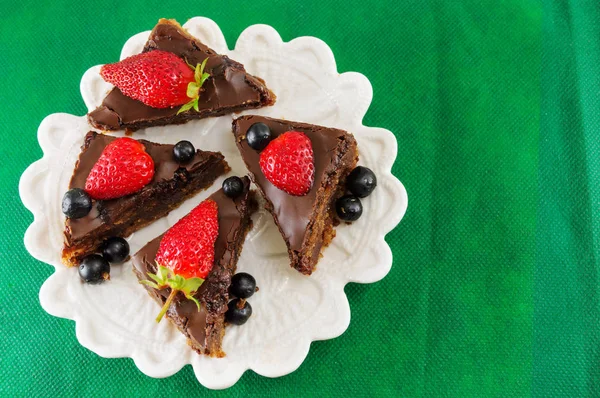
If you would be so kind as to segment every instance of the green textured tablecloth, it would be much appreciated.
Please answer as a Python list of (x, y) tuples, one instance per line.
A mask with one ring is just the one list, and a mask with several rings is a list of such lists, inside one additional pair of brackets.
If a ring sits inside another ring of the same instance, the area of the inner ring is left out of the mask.
[[(391, 0), (372, 2), (292, 1), (214, 1), (206, 2), (2, 0), (0, 8), (0, 245), (0, 396), (216, 395), (249, 396), (319, 395), (333, 397), (357, 396), (600, 396), (600, 338), (598, 280), (600, 249), (600, 140), (600, 5), (598, 1), (454, 0)], [(104, 359), (78, 345), (73, 322), (48, 316), (41, 308), (36, 294), (52, 268), (29, 257), (21, 239), (33, 217), (20, 204), (17, 187), (21, 172), (42, 154), (36, 142), (36, 128), (45, 115), (56, 112), (85, 113), (79, 90), (80, 77), (88, 67), (116, 59), (125, 40), (139, 31), (150, 29), (160, 16), (184, 20), (199, 14), (219, 23), (231, 47), (244, 27), (258, 22), (273, 25), (286, 41), (301, 35), (315, 35), (331, 45), (340, 71), (362, 71), (373, 84), (374, 98), (364, 124), (388, 128), (396, 134), (400, 150), (393, 170), (406, 186), (411, 201), (404, 221), (387, 237), (394, 254), (394, 267), (383, 281), (369, 285), (350, 284), (346, 289), (353, 314), (349, 330), (337, 339), (313, 343), (309, 356), (296, 373), (272, 380), (248, 372), (228, 391), (210, 392), (197, 383), (190, 366), (168, 379), (152, 379), (140, 373), (130, 359)]]

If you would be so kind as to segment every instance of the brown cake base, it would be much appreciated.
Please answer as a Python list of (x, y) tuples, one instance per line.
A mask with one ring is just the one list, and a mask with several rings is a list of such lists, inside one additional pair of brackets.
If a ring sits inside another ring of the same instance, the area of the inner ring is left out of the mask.
[[(82, 258), (98, 251), (104, 240), (112, 236), (126, 237), (154, 221), (165, 216), (186, 200), (198, 192), (211, 186), (218, 177), (228, 172), (230, 169), (222, 154), (214, 152), (207, 152), (198, 150), (193, 160), (187, 165), (183, 166), (176, 163), (172, 158), (173, 145), (162, 145), (139, 139), (155, 162), (155, 175), (153, 181), (136, 193), (120, 198), (102, 201), (94, 201), (92, 211), (85, 217), (77, 220), (67, 219), (65, 229), (65, 242), (62, 254), (62, 262), (68, 266), (77, 266)], [(83, 188), (88, 174), (103, 150), (115, 137), (89, 132), (86, 137), (69, 188)]]
[[(271, 213), (286, 243), (292, 267), (308, 276), (314, 271), (320, 257), (322, 249), (329, 244), (335, 235), (334, 224), (337, 220), (335, 216), (335, 201), (344, 194), (345, 179), (354, 168), (358, 160), (357, 144), (352, 134), (342, 130), (302, 123), (257, 116), (247, 115), (233, 121), (233, 130), (238, 148), (252, 178), (267, 203), (267, 208)], [(306, 196), (292, 196), (279, 189), (266, 179), (259, 166), (260, 153), (249, 147), (246, 138), (246, 132), (254, 123), (265, 123), (276, 137), (288, 131), (297, 131), (305, 133), (312, 143), (315, 163), (315, 180), (312, 188)]]
[[(234, 200), (227, 198), (221, 189), (209, 197), (218, 204), (219, 224), (219, 235), (215, 244), (215, 263), (211, 271), (195, 296), (203, 306), (200, 312), (195, 304), (180, 293), (175, 297), (165, 316), (187, 337), (190, 346), (200, 354), (222, 358), (225, 354), (220, 346), (226, 329), (224, 319), (229, 299), (229, 288), (247, 233), (252, 228), (251, 214), (258, 208), (253, 192), (249, 191), (250, 180), (244, 176), (245, 190), (244, 194)], [(155, 273), (157, 268), (155, 260), (163, 234), (150, 242), (133, 256), (133, 270), (139, 280), (148, 279), (147, 273)], [(150, 296), (162, 307), (170, 293), (171, 289), (158, 290), (144, 285)]]

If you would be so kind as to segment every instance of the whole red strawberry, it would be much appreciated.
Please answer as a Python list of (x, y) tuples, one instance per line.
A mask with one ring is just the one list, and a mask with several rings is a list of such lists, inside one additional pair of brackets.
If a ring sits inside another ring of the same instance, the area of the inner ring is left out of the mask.
[(171, 288), (171, 292), (156, 320), (160, 322), (178, 291), (183, 292), (187, 298), (195, 302), (200, 309), (200, 302), (193, 296), (213, 267), (215, 251), (214, 246), (219, 233), (218, 212), (218, 205), (214, 200), (208, 199), (201, 203), (166, 232), (161, 240), (155, 260), (158, 268), (156, 274), (147, 274), (154, 282), (145, 280), (140, 282), (157, 289)]
[(185, 60), (170, 52), (159, 50), (154, 50), (129, 57), (119, 62), (102, 66), (100, 73), (103, 79), (119, 88), (123, 94), (154, 108), (169, 108), (182, 105), (181, 112), (194, 108), (198, 111), (198, 101), (200, 88), (209, 75), (203, 71), (208, 58), (194, 67), (187, 64)]
[(303, 196), (309, 192), (314, 182), (314, 161), (312, 145), (310, 140), (304, 133), (295, 131), (289, 131), (282, 134), (270, 142), (260, 155), (259, 164), (262, 171), (265, 176), (273, 185), (289, 194), (296, 196)]
[(131, 138), (125, 137), (116, 139), (105, 147), (100, 157), (94, 165), (87, 177), (84, 190), (95, 200), (104, 200), (118, 198), (139, 191), (153, 179), (155, 171), (153, 158), (146, 152), (143, 144)]

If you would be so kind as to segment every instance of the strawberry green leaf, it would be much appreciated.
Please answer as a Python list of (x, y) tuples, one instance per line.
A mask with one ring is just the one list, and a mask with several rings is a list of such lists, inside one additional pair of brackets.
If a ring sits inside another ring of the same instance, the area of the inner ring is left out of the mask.
[(166, 267), (158, 264), (157, 274), (159, 277), (161, 282), (166, 282), (167, 278), (171, 271)]
[[(206, 79), (204, 76), (209, 74), (203, 72), (205, 68), (208, 58), (205, 58), (201, 64), (197, 64), (195, 68), (194, 69), (195, 71), (194, 76), (196, 84), (197, 82), (198, 87), (201, 87), (203, 83)], [(188, 94), (188, 97), (192, 98), (194, 97)]]
[(190, 82), (187, 87), (186, 95), (190, 98), (194, 99), (198, 98), (201, 84), (199, 84), (195, 82)]
[(177, 290), (181, 290), (185, 283), (186, 279), (179, 275), (175, 275), (173, 276), (167, 280), (168, 285), (173, 289)]
[[(208, 60), (208, 56), (207, 58), (205, 58), (201, 64), (200, 71), (199, 70), (199, 75), (202, 75), (204, 72), (204, 70)], [(197, 78), (196, 78), (197, 80), (199, 79)]]
[(190, 295), (186, 295), (186, 298), (192, 301), (197, 305), (198, 311), (202, 310), (201, 309), (201, 305), (200, 303), (194, 296)]
[(188, 295), (192, 294), (197, 291), (204, 281), (204, 279), (195, 277), (197, 278), (193, 278), (185, 279), (181, 286), (181, 291)]
[(196, 82), (198, 82), (202, 73), (201, 68), (201, 64), (197, 64), (195, 68), (195, 70), (194, 77)]
[(194, 105), (194, 100), (192, 100), (181, 107), (177, 113), (178, 114), (179, 114), (186, 111), (190, 110)]
[(162, 289), (168, 285), (168, 276), (171, 271), (167, 268), (157, 263), (157, 270), (156, 274), (151, 273), (147, 273), (147, 276), (155, 282), (145, 280), (139, 282), (151, 287), (158, 289)]
[(140, 282), (155, 288), (161, 289), (167, 286), (168, 275), (171, 271), (167, 268), (158, 264), (157, 265), (157, 273), (155, 274), (151, 273), (147, 273), (147, 276), (155, 282), (147, 281), (142, 281)]
[(201, 64), (197, 64), (194, 68), (186, 59), (186, 63), (194, 70), (194, 77), (195, 81), (189, 82), (187, 88), (186, 95), (192, 100), (185, 104), (178, 110), (177, 114), (188, 111), (193, 108), (195, 111), (199, 112), (199, 100), (200, 92), (204, 83), (210, 76), (210, 74), (204, 72), (208, 59), (209, 58), (205, 58)]
[(199, 84), (201, 87), (204, 83), (210, 76), (208, 73), (203, 73), (200, 79), (199, 80)]
[(150, 273), (149, 273), (146, 275), (157, 283), (160, 284), (164, 284), (160, 277), (158, 275)]
[(160, 288), (156, 283), (146, 280), (141, 280), (140, 283), (146, 285), (155, 289), (160, 290)]
[(196, 68), (196, 67), (189, 63), (187, 59), (184, 59), (187, 65), (193, 70), (197, 69)]

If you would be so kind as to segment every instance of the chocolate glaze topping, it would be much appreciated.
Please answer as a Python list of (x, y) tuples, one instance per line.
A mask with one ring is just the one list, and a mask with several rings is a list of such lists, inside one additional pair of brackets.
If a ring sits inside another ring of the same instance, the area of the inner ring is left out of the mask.
[[(237, 247), (244, 241), (240, 234), (245, 234), (243, 223), (248, 223), (250, 214), (254, 205), (248, 202), (253, 201), (249, 187), (250, 182), (248, 177), (243, 177), (245, 188), (244, 193), (234, 200), (227, 197), (221, 189), (208, 197), (217, 203), (218, 208), (219, 234), (215, 243), (215, 263), (211, 271), (195, 296), (202, 304), (202, 308), (199, 312), (196, 305), (181, 294), (177, 296), (167, 313), (167, 317), (191, 339), (194, 347), (206, 347), (209, 336), (214, 336), (213, 328), (215, 323), (222, 325), (224, 315), (227, 309), (227, 304), (229, 299), (228, 290), (241, 247)], [(147, 272), (156, 273), (155, 260), (163, 234), (151, 241), (133, 256), (134, 271), (139, 279), (147, 279)], [(153, 297), (162, 305), (170, 293), (170, 289), (158, 290), (146, 287)]]
[[(336, 149), (341, 141), (350, 135), (345, 131), (308, 124), (278, 120), (264, 117), (249, 115), (237, 119), (233, 122), (235, 138), (243, 159), (255, 182), (264, 194), (272, 203), (274, 215), (285, 239), (289, 242), (290, 249), (297, 251), (301, 250), (307, 226), (311, 218), (314, 217), (313, 208), (319, 188), (325, 186), (328, 172), (336, 154)], [(248, 146), (247, 140), (245, 138), (247, 130), (254, 124), (259, 122), (267, 124), (275, 137), (289, 131), (300, 131), (307, 135), (312, 142), (315, 165), (315, 178), (313, 186), (306, 196), (293, 196), (276, 187), (266, 179), (259, 166), (260, 153)]]
[[(159, 144), (143, 140), (138, 140), (144, 145), (147, 152), (153, 159), (155, 166), (155, 174), (153, 180), (140, 191), (132, 195), (110, 200), (94, 201), (92, 209), (88, 215), (79, 219), (67, 219), (66, 224), (67, 228), (70, 232), (68, 239), (75, 240), (87, 234), (107, 221), (110, 214), (121, 213), (122, 210), (134, 205), (139, 205), (137, 198), (138, 194), (144, 195), (146, 191), (153, 189), (160, 182), (172, 179), (183, 170), (191, 172), (205, 164), (207, 159), (214, 154), (210, 152), (205, 152), (198, 150), (192, 161), (186, 165), (181, 165), (174, 161), (172, 153), (174, 145)], [(74, 188), (84, 188), (87, 177), (106, 146), (117, 138), (111, 136), (89, 132), (86, 136), (79, 159), (69, 185), (69, 189)]]
[(246, 73), (243, 65), (217, 53), (185, 32), (176, 22), (162, 19), (154, 28), (143, 50), (145, 52), (157, 49), (171, 52), (183, 58), (192, 65), (200, 64), (207, 57), (206, 71), (212, 76), (204, 83), (199, 102), (199, 113), (193, 110), (176, 115), (180, 107), (161, 109), (153, 108), (126, 96), (117, 88), (113, 88), (103, 101), (102, 105), (88, 115), (90, 122), (98, 128), (117, 130), (124, 126), (134, 129), (155, 125), (174, 123), (182, 123), (188, 120), (209, 116), (214, 116), (248, 108), (253, 108), (274, 103), (275, 96), (267, 89), (262, 80)]

